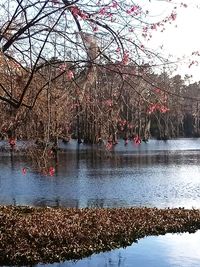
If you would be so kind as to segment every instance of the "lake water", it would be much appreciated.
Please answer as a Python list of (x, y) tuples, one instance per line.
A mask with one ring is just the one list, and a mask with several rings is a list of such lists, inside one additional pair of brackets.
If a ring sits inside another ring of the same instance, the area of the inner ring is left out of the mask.
[(63, 263), (59, 263), (43, 265), (41, 264), (35, 265), (38, 267), (104, 267), (200, 267), (200, 231), (196, 232), (198, 233), (192, 234), (185, 233), (183, 234), (167, 234), (164, 236), (156, 236), (147, 237), (138, 241), (138, 243), (133, 244), (133, 245), (123, 249), (123, 248), (118, 249), (108, 252), (97, 254), (87, 258), (80, 260), (76, 262), (72, 261), (67, 261)]
[[(179, 140), (170, 140), (166, 142), (153, 140), (137, 146), (130, 142), (126, 147), (122, 142), (116, 146), (112, 151), (108, 152), (101, 148), (97, 149), (93, 147), (84, 145), (77, 146), (75, 141), (62, 146), (66, 151), (59, 154), (55, 176), (46, 176), (33, 172), (23, 156), (16, 156), (12, 157), (9, 153), (0, 153), (0, 204), (9, 204), (42, 206), (46, 205), (51, 206), (80, 207), (128, 207), (132, 206), (165, 207), (175, 207), (200, 208), (200, 139), (181, 139)], [(25, 176), (22, 172), (23, 167), (27, 167), (27, 172)]]
[[(126, 147), (122, 141), (109, 152), (103, 149), (85, 145), (77, 145), (74, 141), (66, 145), (59, 144), (65, 151), (59, 153), (55, 176), (44, 176), (33, 171), (23, 155), (13, 156), (9, 153), (5, 152), (0, 153), (0, 204), (8, 204), (42, 206), (89, 207), (121, 207), (140, 206), (173, 207), (200, 208), (200, 139), (182, 139), (176, 140), (163, 141), (151, 140), (138, 146), (130, 142)], [(76, 262), (69, 261), (44, 266), (89, 267), (125, 267), (134, 266), (145, 267), (149, 266), (156, 267), (193, 267), (200, 266), (200, 230), (194, 234), (168, 234), (164, 236), (150, 237), (139, 240), (138, 243), (124, 249), (123, 248), (104, 253), (98, 254)], [(24, 176), (22, 170), (25, 166), (28, 172)], [(35, 266), (42, 267), (42, 263)], [(0, 146), (6, 146), (4, 142)], [(19, 146), (24, 145), (19, 142)]]

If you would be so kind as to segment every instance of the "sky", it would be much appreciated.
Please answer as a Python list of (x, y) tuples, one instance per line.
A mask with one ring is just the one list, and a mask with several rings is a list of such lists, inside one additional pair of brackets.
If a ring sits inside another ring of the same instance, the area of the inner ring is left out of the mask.
[[(200, 81), (200, 56), (191, 56), (193, 51), (200, 51), (200, 35), (199, 31), (200, 23), (200, 0), (173, 0), (171, 1), (176, 2), (179, 7), (183, 3), (187, 4), (187, 8), (177, 8), (177, 17), (175, 21), (170, 25), (166, 25), (166, 29), (163, 33), (155, 31), (151, 40), (148, 45), (156, 50), (159, 46), (163, 46), (162, 50), (163, 50), (164, 55), (168, 56), (169, 54), (174, 55), (174, 59), (181, 58), (180, 64), (178, 66), (177, 73), (179, 73), (183, 76), (186, 74), (193, 75), (192, 81)], [(156, 17), (163, 16), (164, 14), (168, 14), (170, 5), (165, 3), (161, 0), (151, 0), (148, 5), (151, 11)], [(192, 60), (199, 61), (199, 66), (196, 66), (196, 63), (189, 68), (190, 63)]]

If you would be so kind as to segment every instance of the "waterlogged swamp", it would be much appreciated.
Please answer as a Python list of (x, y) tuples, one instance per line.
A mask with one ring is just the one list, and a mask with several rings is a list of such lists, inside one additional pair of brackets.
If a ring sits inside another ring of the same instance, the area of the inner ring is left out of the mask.
[[(130, 142), (125, 146), (123, 140), (109, 152), (100, 147), (93, 147), (82, 144), (78, 146), (75, 141), (66, 144), (59, 144), (63, 150), (59, 152), (55, 175), (51, 177), (42, 175), (33, 171), (25, 156), (19, 152), (13, 155), (9, 152), (0, 152), (0, 204), (6, 204), (40, 206), (90, 207), (121, 207), (142, 206), (163, 208), (172, 207), (200, 208), (200, 139), (181, 139), (164, 141), (151, 140), (147, 143), (136, 145)], [(95, 255), (77, 262), (69, 261), (51, 266), (121, 266), (157, 266), (161, 267), (170, 266), (199, 266), (200, 258), (199, 250), (200, 242), (200, 232), (193, 234), (177, 234), (154, 237), (148, 237), (125, 249), (119, 249)], [(23, 168), (27, 169), (26, 175), (21, 172)], [(19, 147), (24, 145), (23, 143), (19, 143)], [(1, 146), (6, 146), (2, 141)]]

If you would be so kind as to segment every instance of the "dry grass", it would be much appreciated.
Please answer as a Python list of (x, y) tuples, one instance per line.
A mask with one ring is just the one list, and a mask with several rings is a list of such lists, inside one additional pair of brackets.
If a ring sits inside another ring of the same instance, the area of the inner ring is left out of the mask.
[(120, 247), (129, 245), (138, 239), (148, 235), (158, 235), (167, 233), (184, 232), (188, 231), (193, 232), (200, 228), (200, 210), (172, 209), (140, 208), (99, 209), (71, 209), (40, 208), (20, 207), (2, 206), (0, 209), (0, 265), (35, 264), (33, 263), (44, 262), (42, 263), (61, 261), (69, 259), (76, 259), (84, 257), (96, 252), (104, 251)]

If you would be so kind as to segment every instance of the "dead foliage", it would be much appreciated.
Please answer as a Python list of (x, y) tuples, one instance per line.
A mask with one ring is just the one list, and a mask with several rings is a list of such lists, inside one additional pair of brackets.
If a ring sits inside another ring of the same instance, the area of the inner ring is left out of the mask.
[(69, 208), (65, 209), (21, 207), (1, 206), (0, 211), (0, 265), (7, 265), (32, 264), (40, 262), (46, 263), (63, 261), (69, 259), (78, 259), (101, 251), (105, 251), (120, 247), (124, 247), (129, 245), (141, 238), (148, 235), (158, 235), (168, 233), (187, 232), (193, 232), (200, 228), (200, 210), (187, 210), (182, 208), (172, 209), (142, 208), (95, 209), (77, 209)]

